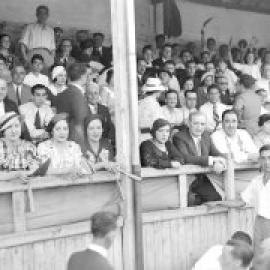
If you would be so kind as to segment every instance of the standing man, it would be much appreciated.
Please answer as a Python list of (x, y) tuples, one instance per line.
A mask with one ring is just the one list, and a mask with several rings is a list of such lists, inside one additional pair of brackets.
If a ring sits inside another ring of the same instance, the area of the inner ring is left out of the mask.
[(22, 34), (20, 41), (20, 47), (22, 59), (25, 63), (29, 64), (30, 60), (30, 53), (33, 52), (31, 56), (34, 54), (35, 49), (40, 49), (40, 53), (42, 50), (44, 54), (43, 56), (46, 61), (45, 65), (48, 66), (52, 65), (54, 60), (56, 47), (55, 42), (54, 30), (46, 24), (49, 16), (49, 9), (46, 5), (41, 5), (36, 8), (36, 14), (37, 22), (27, 25)]
[(31, 90), (31, 88), (27, 85), (23, 83), (26, 73), (24, 66), (19, 64), (19, 65), (14, 66), (12, 70), (12, 82), (8, 84), (8, 95), (7, 93), (8, 98), (14, 102), (19, 106), (26, 103), (30, 101), (32, 97)]
[(106, 68), (111, 67), (112, 61), (112, 49), (107, 47), (103, 46), (104, 38), (104, 34), (102, 33), (94, 33), (93, 36), (93, 51), (92, 55), (98, 58), (99, 62), (105, 66)]
[(208, 87), (207, 92), (209, 101), (202, 105), (199, 109), (201, 112), (205, 114), (207, 121), (206, 130), (212, 133), (212, 132), (216, 130), (221, 129), (221, 125), (222, 113), (229, 108), (228, 106), (220, 102), (220, 91), (217, 86), (213, 84)]
[(108, 212), (101, 212), (93, 215), (92, 219), (91, 228), (93, 236), (93, 241), (86, 250), (78, 252), (72, 254), (69, 260), (67, 269), (70, 270), (113, 270), (113, 268), (108, 261), (108, 250), (111, 246), (116, 236), (118, 227), (117, 224), (117, 217), (115, 214)]
[(87, 80), (87, 69), (86, 65), (75, 63), (70, 66), (68, 70), (68, 76), (70, 83), (67, 89), (61, 93), (56, 97), (55, 106), (58, 113), (69, 113), (69, 139), (73, 140), (77, 143), (82, 147), (84, 144), (84, 121), (87, 116), (88, 112), (88, 107), (86, 99), (84, 96), (85, 94), (85, 88)]

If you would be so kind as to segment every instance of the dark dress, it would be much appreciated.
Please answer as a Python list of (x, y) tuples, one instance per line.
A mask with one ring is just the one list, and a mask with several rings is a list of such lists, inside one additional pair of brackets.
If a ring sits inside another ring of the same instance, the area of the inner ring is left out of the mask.
[(106, 161), (113, 161), (114, 159), (114, 152), (113, 147), (109, 140), (105, 138), (101, 138), (100, 141), (99, 148), (97, 153), (95, 152), (94, 151), (91, 146), (87, 141), (83, 151), (84, 155), (88, 160), (89, 162), (94, 164), (99, 162)]
[(158, 169), (172, 168), (171, 162), (173, 161), (177, 161), (181, 163), (183, 163), (183, 161), (180, 156), (177, 149), (174, 146), (170, 141), (166, 142), (166, 146), (167, 152), (164, 152), (157, 148), (154, 143), (150, 140), (143, 141), (140, 147), (141, 166), (144, 167), (152, 167)]

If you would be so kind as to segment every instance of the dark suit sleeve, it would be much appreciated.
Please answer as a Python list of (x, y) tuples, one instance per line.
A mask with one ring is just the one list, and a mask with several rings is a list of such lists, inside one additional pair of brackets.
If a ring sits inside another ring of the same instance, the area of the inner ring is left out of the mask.
[(70, 111), (72, 117), (75, 125), (81, 125), (84, 121), (87, 115), (87, 111), (86, 109), (84, 97), (79, 93), (78, 92), (74, 92), (72, 96), (71, 94), (70, 97), (72, 100), (70, 103), (71, 106)]
[(181, 163), (182, 164), (184, 164), (184, 158), (174, 145), (172, 142), (168, 141), (167, 144), (167, 148), (170, 155), (172, 161), (177, 161)]
[(71, 257), (69, 259), (67, 267), (67, 270), (78, 270), (76, 268), (76, 264), (74, 263), (75, 259), (74, 260), (74, 255), (71, 255)]
[(208, 156), (196, 156), (192, 153), (191, 152), (191, 142), (188, 141), (188, 139), (181, 138), (179, 134), (175, 134), (174, 139), (173, 137), (173, 142), (176, 148), (183, 157), (184, 159), (184, 163), (187, 164), (191, 164), (203, 166), (208, 166)]

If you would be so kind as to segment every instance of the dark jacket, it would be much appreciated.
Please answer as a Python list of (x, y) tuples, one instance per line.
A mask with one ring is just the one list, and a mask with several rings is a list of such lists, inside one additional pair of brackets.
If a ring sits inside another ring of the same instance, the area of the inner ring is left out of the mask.
[(202, 134), (201, 139), (201, 156), (199, 156), (196, 148), (195, 143), (190, 133), (189, 128), (185, 128), (174, 135), (173, 140), (173, 142), (178, 151), (182, 156), (184, 160), (185, 164), (191, 164), (203, 166), (208, 166), (209, 162), (209, 156), (222, 156), (222, 155), (217, 149), (213, 143), (211, 138), (209, 134), (205, 132)]
[(100, 254), (96, 252), (89, 249), (86, 249), (86, 250), (78, 252), (73, 253), (70, 258), (68, 264), (67, 270), (113, 270), (112, 266), (109, 263), (106, 258), (105, 258)]

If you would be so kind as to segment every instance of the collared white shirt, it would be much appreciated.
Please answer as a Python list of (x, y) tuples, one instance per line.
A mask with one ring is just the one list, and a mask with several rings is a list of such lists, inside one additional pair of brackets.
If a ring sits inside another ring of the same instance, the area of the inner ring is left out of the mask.
[(217, 113), (219, 117), (219, 122), (220, 122), (217, 127), (217, 129), (216, 127), (216, 123), (214, 119), (213, 107), (213, 103), (209, 102), (204, 103), (199, 109), (201, 112), (205, 114), (206, 118), (206, 128), (211, 131), (213, 131), (215, 128), (218, 130), (219, 129), (221, 129), (221, 125), (222, 113), (226, 110), (231, 108), (232, 107), (219, 102), (217, 104)]
[(31, 87), (37, 84), (41, 84), (46, 86), (47, 88), (49, 84), (49, 80), (48, 76), (45, 75), (40, 73), (41, 74), (36, 75), (31, 72), (29, 73), (25, 76), (24, 81), (23, 83)]
[(252, 180), (252, 181), (247, 187), (241, 194), (242, 199), (248, 204), (254, 206), (258, 215), (265, 218), (270, 220), (270, 199), (269, 201), (270, 193), (270, 181), (267, 182), (266, 185), (263, 183), (263, 174)]
[(54, 32), (52, 28), (46, 25), (46, 26), (41, 25), (37, 23), (33, 23), (28, 25), (27, 25), (22, 34), (22, 36), (20, 40), (20, 43), (22, 43), (30, 50), (37, 48), (46, 48), (51, 51), (56, 49), (55, 41)]
[(169, 88), (173, 90), (176, 90), (179, 94), (180, 90), (180, 86), (178, 81), (175, 75), (173, 75), (170, 80), (168, 86), (169, 84)]
[(270, 80), (265, 78), (260, 78), (262, 79), (257, 80), (256, 84), (259, 90), (260, 89), (264, 89), (267, 93), (267, 100), (265, 101), (270, 102)]
[(92, 243), (88, 246), (88, 250), (89, 249), (96, 252), (100, 254), (105, 258), (107, 259), (108, 255), (108, 251), (103, 247), (99, 245)]
[(245, 74), (247, 74), (251, 76), (257, 80), (262, 78), (261, 77), (260, 66), (257, 64), (250, 65), (239, 63), (233, 63), (232, 67), (240, 71)]
[(30, 138), (35, 138), (43, 134), (44, 133), (44, 129), (36, 129), (35, 124), (35, 120), (37, 111), (39, 110), (39, 112), (41, 123), (44, 126), (48, 125), (51, 119), (54, 115), (52, 108), (47, 104), (45, 104), (39, 108), (37, 108), (35, 104), (33, 102), (29, 102), (19, 106), (19, 110), (22, 116), (23, 115), (24, 116), (24, 120), (30, 134)]
[(183, 124), (183, 119), (184, 121), (183, 115), (180, 109), (178, 108), (174, 108), (171, 110), (165, 105), (163, 106), (162, 107), (162, 111), (164, 118), (165, 119), (170, 122), (170, 124), (179, 126), (179, 125)]
[(216, 147), (221, 153), (232, 154), (233, 160), (237, 163), (243, 163), (248, 161), (249, 154), (258, 154), (258, 150), (251, 137), (247, 131), (246, 130), (238, 129), (236, 130), (236, 134), (232, 137), (227, 136), (223, 129), (214, 132), (211, 136), (212, 140)]
[(1, 103), (0, 101), (0, 117), (4, 115), (5, 113), (5, 108), (3, 100)]
[(97, 114), (98, 112), (98, 110), (97, 105), (88, 104), (89, 107), (92, 114)]
[(201, 258), (197, 261), (192, 269), (193, 270), (221, 270), (220, 260), (221, 254), (222, 256), (223, 246), (221, 245), (215, 245), (206, 251)]
[(80, 85), (76, 83), (71, 82), (70, 85), (74, 85), (75, 86), (80, 90), (83, 95), (85, 94), (85, 89)]

